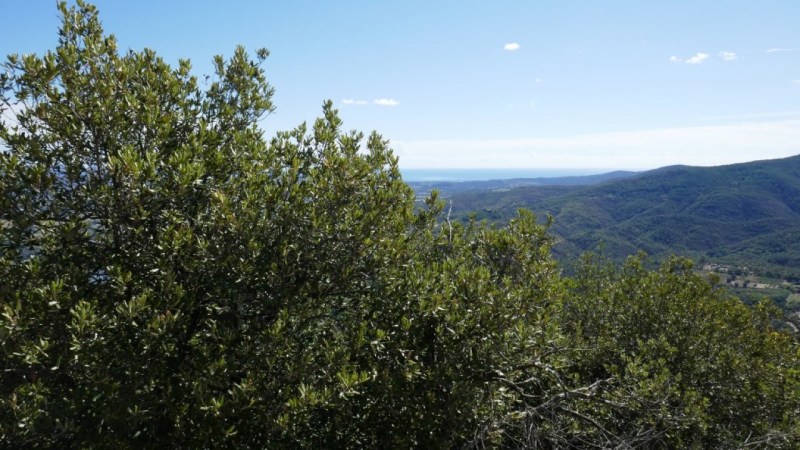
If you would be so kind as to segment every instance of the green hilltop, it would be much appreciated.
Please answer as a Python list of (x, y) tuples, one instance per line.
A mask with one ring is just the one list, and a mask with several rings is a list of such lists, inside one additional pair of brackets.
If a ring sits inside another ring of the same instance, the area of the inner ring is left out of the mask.
[(513, 216), (517, 208), (529, 208), (541, 216), (552, 215), (555, 220), (551, 231), (561, 239), (554, 251), (564, 259), (573, 258), (583, 252), (601, 247), (606, 256), (617, 260), (642, 250), (659, 259), (674, 253), (730, 264), (751, 267), (778, 277), (800, 278), (800, 155), (787, 158), (713, 167), (671, 166), (608, 182), (584, 186), (520, 187), (503, 191), (458, 193), (449, 197), (455, 213), (466, 215), (474, 210), (478, 218), (502, 222)]

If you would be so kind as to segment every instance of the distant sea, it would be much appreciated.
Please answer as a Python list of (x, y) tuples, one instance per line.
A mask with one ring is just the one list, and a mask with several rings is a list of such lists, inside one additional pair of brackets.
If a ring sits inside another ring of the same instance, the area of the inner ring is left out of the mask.
[(519, 168), (491, 169), (449, 169), (400, 169), (405, 182), (462, 181), (497, 180), (519, 178), (545, 178), (592, 175), (610, 172), (615, 169), (545, 169), (529, 168), (525, 169)]

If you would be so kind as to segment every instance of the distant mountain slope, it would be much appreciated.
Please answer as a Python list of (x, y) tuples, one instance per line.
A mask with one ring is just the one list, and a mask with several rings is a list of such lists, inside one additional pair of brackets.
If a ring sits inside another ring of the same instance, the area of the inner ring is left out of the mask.
[(478, 216), (503, 221), (513, 216), (516, 208), (523, 207), (531, 209), (541, 215), (550, 214), (555, 217), (554, 233), (564, 240), (555, 249), (562, 256), (573, 256), (602, 244), (608, 256), (619, 258), (642, 249), (656, 257), (674, 253), (709, 257), (721, 261), (760, 267), (764, 270), (800, 274), (800, 156), (788, 158), (714, 167), (671, 166), (600, 184), (564, 190), (529, 187), (518, 188), (503, 192), (464, 193), (452, 197), (454, 210), (463, 213), (476, 210)]
[(516, 188), (530, 186), (575, 186), (594, 185), (612, 180), (632, 177), (640, 173), (629, 171), (614, 171), (606, 173), (591, 175), (579, 176), (547, 177), (468, 181), (411, 181), (407, 183), (416, 192), (420, 195), (424, 195), (437, 188), (444, 197), (468, 192), (491, 191), (503, 191)]

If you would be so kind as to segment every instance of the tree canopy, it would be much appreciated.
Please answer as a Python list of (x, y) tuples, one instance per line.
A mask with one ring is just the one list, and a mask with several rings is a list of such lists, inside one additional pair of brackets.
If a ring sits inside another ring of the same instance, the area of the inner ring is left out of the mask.
[(254, 59), (238, 47), (230, 58), (216, 57), (209, 83), (199, 83), (184, 59), (173, 68), (151, 50), (119, 52), (114, 36), (104, 34), (95, 7), (80, 1), (72, 7), (59, 3), (62, 19), (57, 48), (42, 55), (9, 55), (0, 78), (4, 116), (0, 125), (0, 438), (3, 447), (374, 448), (730, 447), (744, 446), (796, 448), (800, 443), (800, 349), (792, 338), (771, 328), (768, 307), (747, 308), (693, 273), (689, 261), (674, 259), (657, 272), (645, 270), (639, 257), (619, 269), (587, 257), (578, 276), (565, 278), (552, 258), (549, 227), (524, 210), (507, 227), (451, 222), (435, 192), (418, 209), (386, 139), (375, 133), (345, 132), (333, 104), (325, 102), (320, 119), (266, 139), (257, 123), (274, 108), (263, 66), (268, 51), (258, 50)]

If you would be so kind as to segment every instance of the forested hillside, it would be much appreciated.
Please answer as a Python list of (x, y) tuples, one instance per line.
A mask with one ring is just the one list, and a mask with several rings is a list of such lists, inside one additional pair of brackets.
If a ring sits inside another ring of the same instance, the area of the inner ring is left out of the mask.
[(790, 158), (714, 167), (667, 167), (622, 180), (615, 180), (603, 184), (565, 190), (555, 187), (545, 189), (533, 187), (519, 188), (503, 192), (468, 193), (451, 196), (454, 212), (464, 215), (476, 210), (478, 217), (503, 221), (513, 216), (517, 207), (529, 208), (541, 216), (549, 214), (554, 217), (553, 232), (561, 239), (555, 250), (570, 260), (584, 251), (596, 249), (601, 243), (607, 256), (619, 259), (641, 250), (660, 258), (675, 253), (700, 258), (704, 256), (715, 261), (757, 268), (779, 277), (800, 278), (800, 170), (800, 155)]
[(410, 187), (420, 195), (424, 195), (435, 189), (442, 195), (446, 197), (469, 192), (474, 193), (478, 192), (505, 191), (516, 188), (536, 186), (540, 187), (547, 186), (558, 186), (567, 192), (569, 186), (582, 186), (598, 184), (612, 180), (636, 176), (637, 172), (627, 171), (613, 171), (605, 173), (593, 175), (531, 178), (519, 178), (488, 180), (458, 181), (407, 181)]
[[(574, 260), (575, 276), (566, 277), (552, 255), (553, 237), (531, 212), (521, 211), (503, 227), (453, 221), (435, 194), (418, 207), (386, 139), (375, 133), (345, 132), (337, 111), (327, 101), (315, 122), (266, 138), (258, 122), (275, 107), (264, 69), (268, 51), (258, 50), (254, 59), (242, 48), (214, 60), (215, 73), (201, 84), (184, 59), (174, 68), (150, 50), (119, 52), (115, 38), (104, 33), (95, 7), (80, 1), (74, 7), (59, 3), (62, 18), (56, 49), (41, 55), (10, 56), (0, 70), (0, 225), (0, 448), (744, 448), (798, 448), (800, 444), (800, 348), (794, 336), (771, 327), (777, 312), (765, 303), (750, 308), (695, 273), (691, 261), (670, 257), (655, 271), (641, 257), (616, 265), (590, 255)], [(625, 194), (609, 184), (597, 207)], [(680, 195), (668, 204), (684, 205)]]

